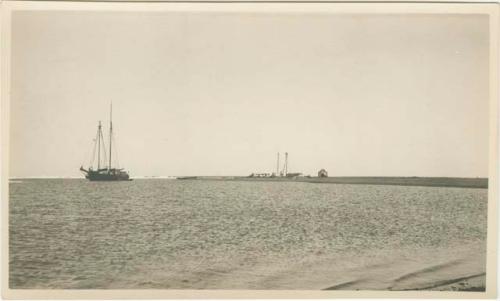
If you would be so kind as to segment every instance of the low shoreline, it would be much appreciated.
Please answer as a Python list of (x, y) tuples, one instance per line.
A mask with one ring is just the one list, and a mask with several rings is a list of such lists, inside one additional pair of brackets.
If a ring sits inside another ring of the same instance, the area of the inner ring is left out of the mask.
[[(298, 182), (322, 184), (349, 184), (372, 185), (412, 186), (439, 187), (471, 188), (484, 189), (488, 189), (488, 178), (464, 178), (442, 177), (327, 177), (323, 178), (317, 177), (257, 177), (231, 176), (194, 176), (172, 177), (133, 177), (130, 179), (139, 180), (192, 180), (196, 181), (200, 180), (209, 181), (227, 181), (270, 182)], [(21, 183), (25, 180), (86, 180), (82, 178), (52, 177), (41, 177), (37, 178), (10, 178), (8, 183)]]
[(198, 176), (196, 177), (179, 177), (178, 180), (202, 180), (225, 181), (255, 181), (278, 182), (297, 182), (314, 183), (337, 184), (352, 184), (377, 185), (419, 186), (442, 187), (475, 188), (488, 189), (488, 178), (462, 178), (440, 177), (327, 177), (323, 178), (317, 177), (295, 177), (291, 178), (285, 177), (257, 177), (203, 176)]

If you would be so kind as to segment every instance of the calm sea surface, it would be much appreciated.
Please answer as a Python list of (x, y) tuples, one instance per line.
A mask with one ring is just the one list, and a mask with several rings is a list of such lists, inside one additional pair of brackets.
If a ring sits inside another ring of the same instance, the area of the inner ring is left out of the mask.
[(440, 281), (485, 273), (485, 255), (487, 200), (487, 189), (324, 184), (285, 182), (237, 182), (186, 180), (136, 180), (129, 182), (88, 182), (84, 180), (15, 180), (10, 185), (9, 271), (11, 288), (115, 288), (298, 289), (405, 289), (429, 287)]

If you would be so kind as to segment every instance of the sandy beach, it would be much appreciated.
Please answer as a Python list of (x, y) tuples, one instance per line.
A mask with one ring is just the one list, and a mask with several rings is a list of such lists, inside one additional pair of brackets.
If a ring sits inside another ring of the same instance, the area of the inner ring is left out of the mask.
[(451, 283), (444, 284), (436, 287), (430, 288), (421, 288), (421, 290), (442, 291), (475, 291), (480, 292), (485, 291), (486, 283), (486, 276), (483, 274), (460, 279), (460, 280), (455, 279), (450, 281)]
[(383, 258), (374, 265), (363, 266), (358, 270), (350, 269), (340, 274), (342, 281), (338, 281), (332, 286), (322, 289), (327, 290), (361, 290), (366, 289), (377, 290), (410, 291), (424, 290), (429, 291), (485, 291), (486, 282), (485, 271), (485, 256), (476, 254), (484, 248), (470, 245), (457, 252), (453, 248), (436, 250), (428, 249), (419, 251), (419, 258), (411, 258), (417, 254), (409, 250), (401, 251), (395, 251), (391, 257), (379, 256)]
[[(406, 290), (414, 290), (437, 291), (462, 291), (481, 292), (485, 292), (486, 282), (486, 276), (483, 274), (480, 275), (473, 275), (473, 276), (456, 279), (452, 279), (444, 282), (447, 284), (436, 285), (438, 286), (425, 287), (409, 289)], [(325, 290), (333, 290), (333, 288), (328, 288)]]

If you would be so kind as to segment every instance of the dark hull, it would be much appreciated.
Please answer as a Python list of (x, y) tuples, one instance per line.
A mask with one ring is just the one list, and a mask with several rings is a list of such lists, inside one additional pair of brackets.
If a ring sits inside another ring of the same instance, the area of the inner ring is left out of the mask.
[(86, 178), (91, 181), (131, 181), (131, 180), (126, 172), (120, 171), (110, 170), (112, 171), (90, 171), (86, 174)]
[(181, 180), (191, 180), (199, 178), (195, 176), (189, 176), (187, 177), (179, 177), (176, 179)]

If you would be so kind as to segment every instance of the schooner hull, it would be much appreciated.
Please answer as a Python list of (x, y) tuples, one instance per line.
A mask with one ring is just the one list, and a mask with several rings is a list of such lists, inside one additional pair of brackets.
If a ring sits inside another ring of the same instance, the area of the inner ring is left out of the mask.
[(102, 175), (97, 175), (95, 176), (87, 176), (86, 178), (90, 181), (131, 181), (131, 179), (127, 177), (112, 176)]
[(126, 172), (120, 171), (115, 171), (117, 172), (112, 171), (108, 172), (106, 171), (104, 172), (90, 171), (86, 174), (86, 178), (91, 181), (131, 181), (128, 174)]

